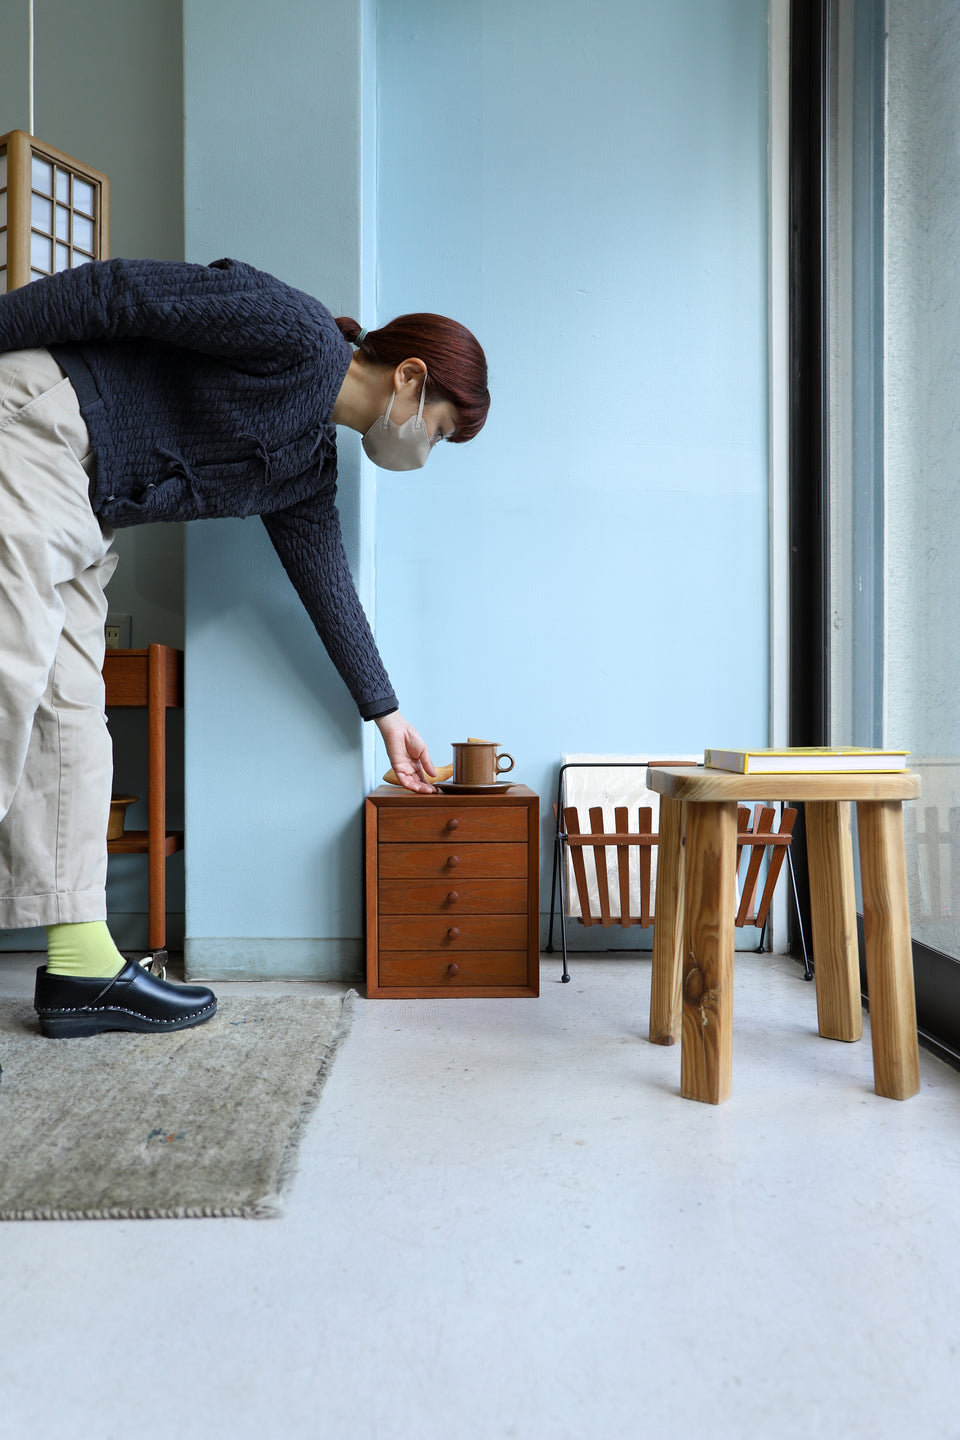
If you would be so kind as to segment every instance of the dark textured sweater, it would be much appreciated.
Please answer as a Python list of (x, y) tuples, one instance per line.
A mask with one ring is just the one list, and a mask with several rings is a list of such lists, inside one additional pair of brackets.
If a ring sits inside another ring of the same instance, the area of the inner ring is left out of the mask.
[(49, 348), (74, 384), (97, 461), (90, 496), (95, 513), (111, 527), (212, 517), (261, 516), (280, 559), (364, 718), (375, 718), (398, 706), (358, 597), (344, 551), (336, 502), (336, 436), (331, 414), (352, 353), (329, 311), (313, 298), (248, 265), (225, 258), (210, 265), (119, 259), (89, 264), (0, 295), (0, 352), (40, 346)]

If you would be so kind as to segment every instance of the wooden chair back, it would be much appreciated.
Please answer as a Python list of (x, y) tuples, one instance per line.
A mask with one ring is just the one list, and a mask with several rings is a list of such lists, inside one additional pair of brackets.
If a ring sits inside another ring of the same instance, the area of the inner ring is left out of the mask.
[[(637, 829), (630, 831), (627, 807), (615, 807), (613, 832), (606, 831), (602, 807), (589, 808), (589, 829), (582, 830), (578, 806), (568, 806), (563, 809), (565, 843), (569, 850), (580, 906), (580, 922), (586, 926), (650, 927), (654, 917), (654, 899), (651, 893), (651, 853), (659, 838), (652, 828), (652, 807), (639, 807)], [(738, 840), (736, 860), (738, 878), (745, 849), (749, 855), (735, 919), (737, 927), (753, 926), (762, 929), (768, 916), (774, 890), (791, 839), (797, 812), (795, 808), (784, 807), (778, 829), (774, 829), (775, 808), (757, 805), (752, 818), (748, 806), (738, 807)], [(619, 892), (619, 917), (612, 914), (607, 859), (608, 848), (616, 849), (617, 884)], [(591, 850), (596, 879), (599, 915), (592, 903), (584, 850)], [(629, 857), (631, 848), (639, 848), (639, 884), (631, 884)], [(769, 863), (759, 904), (757, 894), (763, 858), (769, 850)]]

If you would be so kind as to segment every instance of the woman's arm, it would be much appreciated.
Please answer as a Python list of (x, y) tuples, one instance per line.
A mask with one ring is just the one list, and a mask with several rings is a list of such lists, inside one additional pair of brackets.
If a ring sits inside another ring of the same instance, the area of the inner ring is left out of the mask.
[(396, 776), (404, 787), (419, 793), (436, 793), (428, 777), (436, 772), (425, 743), (414, 726), (402, 716), (353, 583), (342, 542), (338, 513), (332, 501), (319, 496), (282, 511), (261, 516), (288, 574), (300, 594), (326, 648), (364, 716), (377, 723)]
[(355, 588), (343, 545), (337, 509), (328, 491), (281, 510), (263, 514), (261, 518), (286, 571), (309, 614), (326, 649), (364, 718), (393, 718), (385, 713), (397, 710), (398, 703)]

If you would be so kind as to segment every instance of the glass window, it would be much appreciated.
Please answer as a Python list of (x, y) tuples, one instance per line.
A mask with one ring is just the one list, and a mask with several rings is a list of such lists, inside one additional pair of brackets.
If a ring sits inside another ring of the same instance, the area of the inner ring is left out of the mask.
[(45, 236), (39, 235), (35, 232), (31, 232), (31, 266), (33, 270), (48, 273), (52, 272), (53, 267), (52, 260), (52, 241)]
[(53, 167), (51, 163), (33, 154), (31, 169), (31, 188), (46, 196), (53, 196)]
[(53, 225), (53, 206), (51, 201), (36, 194), (31, 194), (31, 227), (52, 233)]
[(74, 213), (73, 220), (73, 240), (74, 246), (92, 254), (94, 250), (94, 225), (93, 221)]
[(911, 922), (915, 940), (960, 959), (960, 645), (957, 640), (960, 527), (957, 518), (960, 430), (956, 422), (957, 338), (960, 325), (960, 132), (960, 9), (953, 0), (905, 0), (885, 8), (867, 0), (842, 0), (833, 7), (830, 196), (830, 329), (831, 741), (907, 748), (922, 780), (922, 800), (905, 808)]
[(72, 259), (71, 268), (78, 268), (83, 265), (89, 263), (92, 257), (80, 253), (74, 252)]
[(94, 205), (94, 187), (89, 183), (75, 176), (73, 186), (73, 208), (80, 211), (89, 216), (94, 216), (95, 212)]
[(55, 267), (57, 272), (70, 269), (70, 253), (69, 246), (57, 243), (55, 247)]
[(68, 206), (70, 202), (70, 173), (57, 168), (56, 175), (56, 199), (61, 203)]
[(57, 205), (55, 215), (55, 234), (57, 239), (64, 242), (69, 242), (70, 234), (70, 211), (62, 205)]

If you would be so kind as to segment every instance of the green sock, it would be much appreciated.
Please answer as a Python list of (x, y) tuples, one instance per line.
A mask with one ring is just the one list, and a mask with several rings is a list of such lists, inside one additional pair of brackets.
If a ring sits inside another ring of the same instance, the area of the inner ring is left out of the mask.
[(110, 978), (118, 974), (127, 962), (116, 948), (105, 921), (79, 923), (47, 926), (48, 958), (46, 969), (52, 975), (87, 978)]

